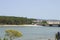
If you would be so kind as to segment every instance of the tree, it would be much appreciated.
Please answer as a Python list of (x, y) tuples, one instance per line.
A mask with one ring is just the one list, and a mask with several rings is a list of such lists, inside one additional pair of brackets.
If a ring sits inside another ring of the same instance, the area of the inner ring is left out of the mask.
[(47, 24), (47, 21), (42, 21), (41, 24)]
[(0, 24), (4, 24), (7, 25), (5, 24), (11, 25), (15, 25), (26, 24), (32, 24), (33, 20), (36, 20), (34, 19), (23, 17), (19, 17), (7, 16), (0, 16)]
[(14, 30), (6, 30), (5, 32), (7, 33), (5, 35), (9, 37), (10, 39), (11, 40), (15, 38), (21, 37), (22, 35), (22, 33), (18, 31)]

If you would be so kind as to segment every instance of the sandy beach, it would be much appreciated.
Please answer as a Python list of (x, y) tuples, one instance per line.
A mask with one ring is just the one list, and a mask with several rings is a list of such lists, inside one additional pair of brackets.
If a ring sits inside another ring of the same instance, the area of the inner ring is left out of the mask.
[(39, 26), (37, 25), (0, 25), (1, 26)]

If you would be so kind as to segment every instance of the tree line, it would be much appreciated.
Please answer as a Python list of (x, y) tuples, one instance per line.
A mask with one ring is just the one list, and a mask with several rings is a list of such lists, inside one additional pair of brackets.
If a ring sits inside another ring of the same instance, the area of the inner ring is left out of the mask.
[(32, 24), (32, 20), (33, 20), (35, 19), (31, 19), (26, 17), (20, 17), (8, 16), (0, 16), (0, 25), (6, 24), (11, 25), (15, 25), (26, 24)]

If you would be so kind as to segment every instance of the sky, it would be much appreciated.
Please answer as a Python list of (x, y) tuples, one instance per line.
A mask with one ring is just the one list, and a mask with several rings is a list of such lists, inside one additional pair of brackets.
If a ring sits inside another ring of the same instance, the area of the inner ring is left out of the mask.
[(55, 19), (60, 20), (60, 0), (0, 0), (0, 16), (11, 16), (24, 17), (30, 18), (43, 19)]

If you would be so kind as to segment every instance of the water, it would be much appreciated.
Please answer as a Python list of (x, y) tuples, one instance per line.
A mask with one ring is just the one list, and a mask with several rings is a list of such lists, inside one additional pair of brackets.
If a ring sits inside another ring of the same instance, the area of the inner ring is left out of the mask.
[[(4, 37), (5, 31), (6, 30), (11, 29), (15, 30), (20, 31), (23, 33), (23, 36), (17, 40), (47, 40), (49, 39), (54, 40), (55, 39), (55, 35), (59, 30), (60, 32), (60, 27), (49, 27), (37, 26), (30, 26), (32, 27), (28, 26), (9, 26), (11, 27), (6, 26), (2, 26), (1, 28), (0, 26), (0, 37)], [(18, 39), (14, 39), (16, 40)]]

